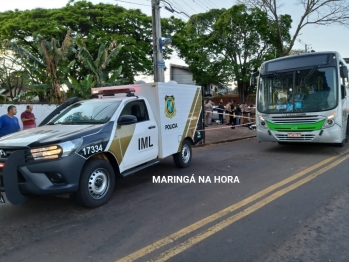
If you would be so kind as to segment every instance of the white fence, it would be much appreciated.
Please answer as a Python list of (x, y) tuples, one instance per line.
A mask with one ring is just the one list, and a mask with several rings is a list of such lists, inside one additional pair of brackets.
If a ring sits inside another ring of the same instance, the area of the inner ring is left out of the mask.
[[(31, 112), (35, 115), (36, 119), (36, 125), (40, 124), (43, 119), (55, 109), (56, 109), (58, 105), (38, 104), (29, 104), (33, 106), (33, 111)], [(21, 119), (21, 113), (22, 113), (26, 110), (27, 104), (13, 104), (17, 109), (17, 113), (16, 117), (18, 118), (21, 128), (22, 129), (23, 129), (23, 125)], [(7, 114), (7, 108), (12, 104), (0, 104), (0, 116)]]

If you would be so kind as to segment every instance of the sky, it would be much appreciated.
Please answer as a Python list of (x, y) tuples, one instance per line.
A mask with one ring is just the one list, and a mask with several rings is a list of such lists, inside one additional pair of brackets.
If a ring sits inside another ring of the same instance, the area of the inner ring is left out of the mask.
[[(338, 51), (342, 57), (349, 58), (349, 50), (348, 46), (349, 40), (349, 28), (337, 25), (327, 26), (322, 26), (308, 25), (301, 30), (301, 33), (298, 37), (293, 49), (305, 49), (305, 45), (316, 51)], [(161, 5), (168, 3), (175, 3), (172, 7), (177, 10), (184, 12), (190, 16), (197, 13), (205, 12), (213, 8), (229, 8), (237, 2), (233, 0), (164, 0)], [(67, 4), (69, 0), (13, 0), (7, 1), (1, 0), (0, 12), (17, 9), (21, 10), (39, 8), (61, 8)], [(116, 4), (124, 7), (128, 9), (139, 9), (147, 15), (151, 16), (151, 0), (89, 0), (95, 4), (100, 3)], [(277, 0), (284, 5), (280, 8), (280, 13), (284, 14), (286, 13), (292, 16), (293, 22), (291, 30), (291, 34), (293, 34), (303, 11), (297, 0)], [(174, 56), (166, 63), (170, 62), (184, 66), (184, 62)], [(161, 11), (161, 17), (168, 17), (174, 15), (163, 8)], [(175, 13), (175, 16), (186, 21), (187, 19), (185, 15)]]

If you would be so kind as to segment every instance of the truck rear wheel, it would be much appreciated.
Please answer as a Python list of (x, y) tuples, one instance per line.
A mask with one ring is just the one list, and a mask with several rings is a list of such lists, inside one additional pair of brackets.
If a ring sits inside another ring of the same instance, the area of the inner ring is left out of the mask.
[(91, 159), (85, 166), (82, 171), (80, 179), (79, 191), (75, 194), (77, 202), (83, 206), (93, 208), (101, 206), (108, 202), (111, 197), (114, 190), (115, 184), (115, 174), (113, 169), (111, 165), (106, 160), (96, 159)]
[(173, 155), (173, 159), (176, 166), (180, 168), (184, 168), (189, 166), (191, 162), (192, 155), (192, 151), (191, 144), (189, 140), (185, 140), (182, 142), (181, 151)]

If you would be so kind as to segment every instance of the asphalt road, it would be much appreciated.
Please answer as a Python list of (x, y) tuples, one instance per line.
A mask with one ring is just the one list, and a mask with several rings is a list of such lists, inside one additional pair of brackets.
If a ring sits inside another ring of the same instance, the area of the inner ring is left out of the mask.
[[(270, 143), (257, 144), (255, 139), (195, 148), (191, 167), (178, 170), (173, 164), (171, 158), (163, 160), (160, 164), (119, 181), (111, 201), (105, 206), (95, 209), (86, 209), (78, 206), (70, 199), (51, 197), (34, 197), (24, 204), (17, 207), (7, 203), (0, 205), (0, 261), (166, 261), (349, 261), (349, 181), (348, 170), (349, 146), (338, 148), (328, 145), (281, 145)], [(153, 183), (153, 177), (160, 177), (163, 181), (185, 176), (189, 178), (194, 174), (195, 183)], [(222, 182), (229, 178), (232, 183), (215, 183), (215, 177)], [(199, 184), (199, 176), (206, 181)]]

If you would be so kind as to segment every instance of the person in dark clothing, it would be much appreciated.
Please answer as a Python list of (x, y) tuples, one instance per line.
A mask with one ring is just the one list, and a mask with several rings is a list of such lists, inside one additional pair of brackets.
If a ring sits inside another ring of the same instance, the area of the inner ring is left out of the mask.
[(234, 116), (232, 120), (232, 124), (231, 122), (232, 127), (230, 128), (235, 129), (236, 124), (237, 125), (240, 125), (240, 123), (241, 109), (240, 104), (236, 104), (236, 106), (232, 106), (232, 108)]
[(224, 107), (222, 102), (220, 102), (218, 107), (217, 110), (219, 118), (220, 124), (223, 124), (223, 114), (225, 110), (225, 107)]
[(241, 109), (240, 104), (236, 104), (238, 105), (233, 109), (235, 109), (236, 121), (236, 125), (240, 125), (240, 121), (241, 111), (242, 113)]

